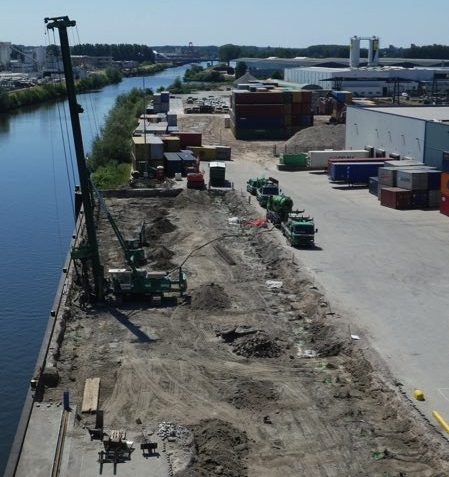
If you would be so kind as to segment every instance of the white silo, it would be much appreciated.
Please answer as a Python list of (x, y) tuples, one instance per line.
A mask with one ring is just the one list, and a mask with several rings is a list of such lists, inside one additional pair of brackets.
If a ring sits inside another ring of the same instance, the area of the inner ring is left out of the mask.
[(360, 38), (356, 36), (350, 38), (350, 66), (351, 68), (355, 68), (359, 67), (360, 61)]

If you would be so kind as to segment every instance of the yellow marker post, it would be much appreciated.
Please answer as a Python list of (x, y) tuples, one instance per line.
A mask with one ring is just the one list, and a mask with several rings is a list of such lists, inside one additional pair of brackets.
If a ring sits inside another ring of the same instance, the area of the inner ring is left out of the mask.
[(435, 418), (438, 421), (445, 431), (449, 433), (449, 426), (437, 411), (433, 410), (432, 413), (432, 414)]
[(424, 401), (424, 395), (422, 391), (418, 389), (417, 388), (414, 392), (414, 396), (416, 400), (420, 401)]

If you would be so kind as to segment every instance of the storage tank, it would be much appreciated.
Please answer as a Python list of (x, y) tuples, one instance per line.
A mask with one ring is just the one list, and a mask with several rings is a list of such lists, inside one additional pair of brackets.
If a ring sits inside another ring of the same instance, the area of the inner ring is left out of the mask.
[(350, 67), (352, 68), (356, 68), (359, 66), (360, 62), (360, 40), (361, 39), (356, 36), (355, 36), (350, 39)]
[(377, 66), (379, 63), (379, 38), (377, 37), (373, 37), (369, 40), (368, 61), (368, 66)]

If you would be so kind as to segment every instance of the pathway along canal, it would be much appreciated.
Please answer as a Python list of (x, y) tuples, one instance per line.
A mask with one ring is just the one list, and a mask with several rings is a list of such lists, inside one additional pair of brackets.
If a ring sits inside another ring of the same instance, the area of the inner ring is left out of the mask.
[[(75, 169), (76, 163), (70, 129), (69, 133), (70, 145), (64, 143), (61, 128), (66, 128), (65, 117), (69, 118), (68, 105), (61, 102), (6, 116), (0, 116), (0, 222), (1, 226), (0, 243), (0, 348), (2, 352), (0, 363), (0, 430), (0, 476), (4, 472), (30, 381), (32, 376), (74, 226), (72, 198), (68, 177), (73, 177), (73, 167), (65, 164), (65, 155), (72, 156)], [(84, 111), (80, 116), (85, 152), (89, 153), (94, 136), (98, 134), (107, 114), (114, 104), (117, 96), (134, 88), (150, 88), (155, 92), (161, 86), (167, 87), (178, 77), (183, 77), (187, 66), (171, 68), (152, 76), (125, 78), (120, 84), (108, 86), (98, 92), (81, 95), (77, 98)]]

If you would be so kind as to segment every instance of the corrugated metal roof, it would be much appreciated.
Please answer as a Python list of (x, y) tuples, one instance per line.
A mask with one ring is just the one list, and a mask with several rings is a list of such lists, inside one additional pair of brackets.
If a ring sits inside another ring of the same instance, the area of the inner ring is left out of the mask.
[(449, 106), (439, 106), (407, 107), (395, 107), (386, 107), (364, 108), (369, 110), (378, 111), (385, 113), (425, 120), (428, 121), (449, 122)]

